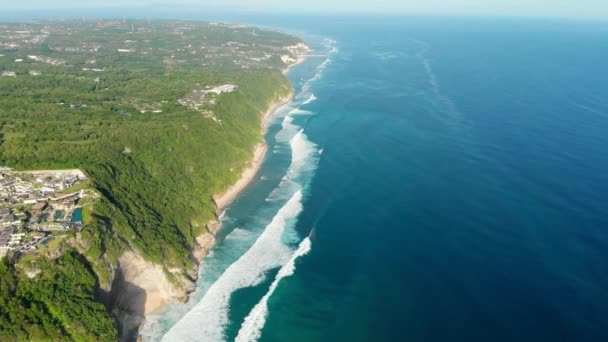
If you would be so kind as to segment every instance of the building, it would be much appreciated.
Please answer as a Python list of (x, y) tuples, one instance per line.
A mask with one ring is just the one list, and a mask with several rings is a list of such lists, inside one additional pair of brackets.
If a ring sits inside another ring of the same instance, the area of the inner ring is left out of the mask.
[(11, 248), (11, 244), (14, 240), (12, 236), (14, 232), (18, 229), (14, 226), (8, 226), (10, 227), (0, 228), (0, 259), (7, 255), (7, 254)]
[(0, 228), (0, 247), (4, 247), (9, 245), (9, 243), (11, 240), (11, 236), (17, 228), (14, 226), (9, 226), (4, 228)]
[(47, 203), (45, 202), (38, 202), (33, 206), (32, 210), (36, 212), (40, 212), (44, 210), (47, 206)]
[(20, 222), (16, 216), (11, 213), (8, 214), (3, 216), (0, 220), (0, 227), (6, 227), (14, 225), (19, 225)]
[(69, 228), (69, 224), (64, 224), (53, 222), (46, 222), (39, 225), (36, 230), (41, 231), (47, 232), (52, 231), (64, 231), (68, 229)]
[(237, 85), (229, 84), (225, 84), (227, 85), (222, 85), (211, 89), (205, 92), (210, 93), (214, 93), (218, 95), (223, 93), (227, 93), (232, 92), (238, 90), (238, 86)]

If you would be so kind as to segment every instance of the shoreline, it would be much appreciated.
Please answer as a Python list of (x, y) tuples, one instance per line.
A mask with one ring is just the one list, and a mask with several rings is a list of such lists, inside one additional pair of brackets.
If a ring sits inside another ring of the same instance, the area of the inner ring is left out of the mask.
[[(236, 199), (254, 180), (264, 161), (268, 146), (266, 144), (264, 137), (267, 131), (267, 119), (279, 108), (291, 102), (294, 96), (293, 88), (289, 94), (276, 100), (270, 104), (269, 108), (262, 114), (261, 127), (262, 142), (255, 145), (252, 159), (249, 161), (249, 165), (243, 170), (239, 179), (223, 193), (213, 195), (213, 200), (215, 204), (218, 217), (228, 206), (228, 205)], [(296, 61), (288, 66), (282, 71), (283, 75), (287, 75), (292, 68), (304, 62), (309, 56), (308, 54), (297, 56)], [(212, 221), (208, 224), (214, 225), (218, 225), (215, 229), (219, 228), (219, 222)], [(214, 234), (215, 230), (210, 233)]]
[[(255, 145), (252, 158), (248, 161), (247, 165), (241, 173), (240, 178), (223, 193), (213, 195), (212, 198), (215, 205), (216, 215), (219, 217), (224, 210), (244, 191), (251, 185), (262, 166), (265, 158), (268, 147), (265, 141), (265, 135), (267, 131), (267, 120), (276, 110), (292, 101), (294, 96), (293, 88), (287, 95), (273, 101), (265, 112), (261, 113), (261, 122), (260, 132), (263, 140)], [(190, 300), (190, 294), (196, 290), (195, 283), (198, 279), (198, 273), (200, 269), (200, 265), (216, 242), (216, 238), (215, 234), (220, 227), (220, 223), (218, 219), (214, 219), (206, 224), (207, 231), (196, 238), (196, 242), (192, 249), (192, 255), (197, 263), (195, 269), (191, 271), (192, 283), (188, 286), (183, 286), (184, 294), (177, 296), (174, 295), (182, 291), (178, 291), (171, 285), (171, 291), (144, 291), (146, 295), (145, 304), (151, 302), (157, 304), (151, 306), (147, 305), (141, 322), (138, 329), (140, 333), (145, 323), (147, 316), (159, 312), (168, 304), (176, 300), (182, 302), (186, 302)], [(308, 55), (304, 55), (298, 57), (296, 62), (291, 64), (283, 70), (283, 74), (287, 75), (291, 68), (303, 62), (307, 59)], [(173, 293), (173, 295), (166, 296), (169, 293)]]
[[(192, 249), (192, 255), (197, 263), (195, 269), (190, 272), (191, 278), (191, 284), (182, 284), (182, 292), (171, 284), (161, 282), (162, 287), (155, 283), (153, 289), (146, 289), (143, 296), (139, 295), (145, 308), (142, 320), (131, 323), (132, 317), (127, 317), (122, 323), (139, 325), (137, 330), (141, 333), (148, 316), (159, 312), (168, 304), (175, 301), (186, 302), (190, 300), (190, 294), (196, 290), (195, 284), (198, 279), (198, 273), (202, 262), (216, 242), (215, 234), (220, 227), (219, 219), (215, 219), (206, 224), (207, 231), (196, 238), (196, 242)], [(218, 217), (235, 199), (252, 184), (264, 161), (268, 145), (263, 141), (255, 145), (253, 155), (238, 180), (223, 193), (214, 195), (213, 199)], [(262, 115), (260, 133), (264, 135), (267, 129), (267, 119), (279, 108), (289, 103), (293, 99), (294, 93), (292, 89), (289, 94), (274, 101)], [(154, 276), (140, 276), (141, 278), (162, 279), (162, 270), (148, 267), (153, 265), (146, 263), (143, 259), (136, 265), (145, 264), (140, 270), (144, 269), (157, 271)], [(135, 268), (130, 264), (127, 268)], [(157, 290), (156, 286), (163, 290)]]
[[(254, 148), (252, 159), (248, 162), (248, 166), (243, 170), (239, 179), (223, 193), (219, 194), (213, 195), (213, 200), (215, 204), (217, 213), (219, 215), (226, 209), (228, 205), (234, 201), (238, 196), (252, 184), (265, 159), (266, 154), (268, 147), (263, 138), (263, 141), (256, 144)], [(270, 104), (269, 108), (263, 113), (261, 123), (261, 133), (263, 137), (267, 130), (267, 119), (279, 108), (289, 103), (293, 98), (294, 94), (292, 89), (289, 94), (276, 100)], [(296, 64), (291, 65), (295, 66)]]

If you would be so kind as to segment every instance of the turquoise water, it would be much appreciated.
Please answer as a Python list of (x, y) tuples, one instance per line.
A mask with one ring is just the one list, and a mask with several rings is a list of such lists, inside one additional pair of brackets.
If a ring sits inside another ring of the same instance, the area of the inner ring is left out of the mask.
[(58, 210), (55, 212), (54, 219), (56, 220), (63, 219), (63, 218), (65, 214), (63, 211)]
[(82, 208), (76, 208), (73, 212), (71, 220), (72, 223), (77, 223), (82, 222)]
[(303, 36), (323, 57), (312, 58), (289, 73), (298, 95), (293, 103), (274, 114), (266, 138), (270, 152), (256, 182), (224, 215), (218, 243), (203, 263), (196, 293), (188, 304), (175, 304), (150, 319), (142, 335), (148, 340), (193, 341), (608, 341), (608, 82), (608, 23), (509, 19), (492, 20), (432, 18), (287, 18), (257, 17), (248, 21), (287, 29)]

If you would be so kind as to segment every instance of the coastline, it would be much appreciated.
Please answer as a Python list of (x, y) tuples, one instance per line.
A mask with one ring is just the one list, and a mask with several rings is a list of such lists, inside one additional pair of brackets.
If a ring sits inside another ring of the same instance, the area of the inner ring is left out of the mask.
[[(239, 179), (223, 193), (213, 195), (213, 201), (215, 205), (216, 215), (219, 217), (226, 208), (245, 190), (252, 184), (264, 161), (268, 147), (263, 138), (262, 142), (255, 144), (252, 159), (248, 162), (248, 166), (243, 170)], [(200, 235), (196, 239), (196, 244), (193, 248), (192, 255), (197, 262), (196, 274), (198, 275), (198, 266), (203, 260), (215, 243), (216, 239), (215, 234), (220, 227), (220, 222), (216, 219), (206, 223), (206, 232)], [(292, 89), (289, 94), (272, 102), (266, 111), (262, 114), (260, 131), (262, 136), (267, 132), (267, 119), (280, 107), (287, 104), (292, 100), (294, 93)], [(289, 66), (285, 71), (285, 74), (292, 67), (302, 62), (302, 60)]]
[[(246, 189), (254, 180), (264, 161), (267, 150), (267, 144), (263, 141), (255, 145), (252, 158), (249, 162), (247, 167), (243, 170), (239, 179), (223, 193), (214, 195), (213, 200), (215, 204), (217, 213), (218, 215)], [(263, 113), (261, 124), (261, 134), (264, 135), (267, 129), (267, 118), (279, 108), (287, 104), (292, 100), (294, 94), (292, 90), (288, 95), (281, 98), (271, 103), (267, 111)]]
[[(308, 57), (311, 57), (307, 54), (302, 54), (304, 55), (299, 55), (296, 59), (296, 61), (288, 66), (288, 67), (284, 69), (282, 73), (285, 75), (287, 75), (290, 70), (294, 67), (300, 64), (305, 61)], [(310, 51), (311, 50), (307, 47), (309, 50), (307, 51)]]
[[(144, 260), (141, 256), (134, 253), (129, 253), (122, 256), (120, 260), (121, 272), (126, 279), (138, 286), (127, 286), (121, 292), (128, 307), (137, 307), (141, 310), (139, 315), (123, 315), (120, 321), (124, 331), (141, 331), (148, 315), (161, 311), (166, 305), (172, 302), (188, 302), (190, 293), (195, 290), (195, 283), (198, 278), (199, 266), (216, 242), (215, 232), (220, 228), (220, 223), (217, 219), (206, 223), (206, 232), (196, 237), (196, 243), (192, 250), (192, 256), (196, 261), (196, 266), (188, 272), (189, 276), (185, 278), (180, 275), (180, 270), (169, 270), (178, 280), (179, 285), (169, 283), (161, 267), (152, 264)], [(252, 157), (238, 180), (223, 193), (212, 196), (216, 207), (216, 214), (218, 215), (245, 190), (252, 184), (264, 161), (267, 149), (267, 144), (263, 141), (255, 145)], [(271, 103), (269, 107), (262, 115), (260, 133), (265, 135), (267, 127), (267, 118), (280, 107), (287, 104), (292, 100), (294, 94), (291, 90), (288, 95), (280, 98)], [(123, 336), (122, 340), (129, 340), (128, 336)]]
[[(267, 151), (267, 146), (264, 139), (263, 141), (255, 145), (252, 159), (249, 162), (249, 166), (244, 169), (239, 180), (223, 193), (213, 195), (213, 200), (216, 206), (216, 210), (218, 215), (225, 210), (228, 205), (232, 202), (251, 184), (262, 165)], [(261, 135), (264, 136), (267, 130), (267, 118), (271, 115), (279, 108), (287, 104), (293, 99), (294, 93), (293, 88), (289, 94), (276, 100), (270, 104), (269, 108), (263, 113), (261, 123)], [(292, 68), (304, 62), (308, 58), (308, 54), (298, 56), (295, 62), (291, 64), (283, 70), (282, 74), (287, 75)]]
[[(143, 294), (138, 305), (142, 306), (141, 299), (145, 308), (142, 319), (129, 322), (131, 327), (138, 325), (139, 332), (143, 328), (147, 316), (160, 311), (168, 304), (177, 301), (186, 303), (189, 299), (189, 294), (195, 290), (195, 283), (197, 279), (200, 265), (216, 241), (215, 234), (220, 227), (220, 222), (216, 219), (206, 223), (206, 232), (198, 236), (192, 250), (192, 257), (196, 260), (197, 266), (188, 272), (190, 276), (188, 280), (179, 281), (181, 290), (174, 285), (165, 286), (163, 281), (153, 285), (151, 281), (146, 282), (151, 288), (143, 286)], [(254, 146), (253, 155), (238, 180), (223, 193), (213, 195), (213, 200), (218, 218), (224, 210), (244, 191), (251, 185), (262, 166), (268, 149), (264, 139)], [(279, 108), (287, 104), (293, 99), (294, 93), (293, 88), (289, 94), (273, 101), (265, 112), (261, 113), (261, 123), (260, 132), (263, 138), (267, 130), (267, 119)], [(298, 56), (296, 61), (282, 71), (285, 76), (290, 69), (306, 60), (307, 55)], [(153, 279), (163, 278), (159, 272), (153, 277), (145, 277)], [(154, 269), (152, 265), (146, 265), (145, 269)], [(162, 287), (162, 291), (156, 289)]]

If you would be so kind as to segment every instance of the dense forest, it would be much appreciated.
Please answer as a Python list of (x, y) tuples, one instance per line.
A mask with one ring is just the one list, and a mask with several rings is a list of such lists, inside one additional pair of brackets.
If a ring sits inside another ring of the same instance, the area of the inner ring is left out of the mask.
[[(24, 274), (23, 265), (5, 260), (0, 264), (0, 340), (116, 340), (116, 332), (109, 314), (98, 301), (100, 285), (108, 285), (118, 258), (125, 250), (135, 249), (147, 259), (166, 268), (192, 268), (190, 253), (196, 237), (205, 231), (205, 224), (216, 217), (212, 195), (221, 192), (235, 182), (251, 156), (253, 147), (260, 139), (261, 114), (275, 100), (290, 93), (290, 85), (280, 70), (285, 67), (279, 56), (291, 53), (286, 47), (301, 42), (291, 36), (250, 28), (206, 23), (119, 21), (79, 22), (62, 21), (0, 25), (0, 43), (12, 42), (11, 47), (0, 51), (0, 72), (14, 72), (15, 77), (0, 77), (0, 165), (22, 170), (80, 168), (90, 179), (90, 185), (100, 194), (81, 233), (71, 239), (73, 245), (55, 261), (41, 257), (32, 261), (42, 273), (31, 277)], [(178, 100), (196, 91), (223, 84), (236, 84), (239, 91), (214, 96), (202, 109), (181, 105)]]
[(116, 340), (117, 336), (113, 321), (102, 304), (96, 301), (96, 284), (94, 275), (80, 255), (73, 250), (54, 260), (39, 259), (40, 266), (45, 271), (30, 280), (5, 259), (0, 262), (0, 312), (0, 341), (36, 341), (45, 340), (62, 341), (66, 340), (83, 341), (104, 341)]

